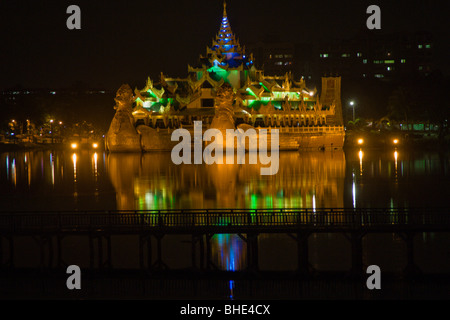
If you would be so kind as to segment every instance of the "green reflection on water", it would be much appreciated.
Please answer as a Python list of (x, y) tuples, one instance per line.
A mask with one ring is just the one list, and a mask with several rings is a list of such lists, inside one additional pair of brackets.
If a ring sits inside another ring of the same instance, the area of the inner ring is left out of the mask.
[(224, 164), (200, 165), (189, 164), (173, 165), (169, 153), (127, 154), (109, 154), (106, 161), (108, 174), (117, 194), (117, 209), (129, 210), (142, 209), (207, 208), (253, 208), (312, 207), (314, 199), (324, 207), (343, 207), (343, 201), (345, 170), (345, 158), (342, 150), (332, 152), (286, 152), (280, 153), (280, 169), (275, 176), (260, 176), (261, 164), (230, 164), (224, 160)]

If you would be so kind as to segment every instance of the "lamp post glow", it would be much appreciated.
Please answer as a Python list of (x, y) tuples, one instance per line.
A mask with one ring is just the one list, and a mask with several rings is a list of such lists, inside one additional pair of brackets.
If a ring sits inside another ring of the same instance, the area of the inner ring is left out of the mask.
[(354, 101), (350, 101), (350, 103), (349, 103), (353, 110), (353, 123), (355, 120), (355, 105)]
[(53, 119), (52, 119), (48, 122), (50, 122), (50, 127), (51, 141), (53, 145), (54, 142), (53, 127)]

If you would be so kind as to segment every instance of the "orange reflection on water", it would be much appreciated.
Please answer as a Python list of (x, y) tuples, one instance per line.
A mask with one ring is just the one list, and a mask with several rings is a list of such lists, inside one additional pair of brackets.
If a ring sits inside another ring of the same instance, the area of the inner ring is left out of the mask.
[(52, 186), (54, 186), (55, 182), (55, 167), (54, 156), (51, 152), (50, 154), (50, 160), (51, 170), (51, 174)]
[(73, 194), (75, 199), (76, 199), (78, 195), (77, 190), (77, 154), (75, 153), (74, 152), (72, 156), (73, 166), (73, 174), (74, 188), (74, 192)]
[(16, 165), (16, 161), (14, 157), (12, 161), (12, 167), (11, 165), (12, 171), (12, 180), (14, 184), (14, 186), (17, 186), (17, 176)]
[(316, 208), (327, 207), (343, 207), (343, 199), (345, 171), (345, 157), (343, 151), (331, 152), (280, 152), (278, 174), (264, 176), (260, 174), (261, 163), (249, 164), (247, 158), (244, 164), (231, 163), (225, 159), (223, 164), (186, 164), (176, 165), (172, 163), (170, 153), (118, 154), (108, 154), (107, 159), (107, 170), (116, 192), (117, 209), (139, 210), (181, 208), (270, 208), (291, 207)]
[(93, 155), (93, 164), (94, 168), (93, 169), (94, 177), (97, 178), (98, 166), (98, 156), (96, 152)]
[(360, 149), (358, 154), (359, 158), (360, 168), (360, 174), (361, 176), (363, 171), (362, 164), (363, 156), (364, 154), (362, 150)]
[(394, 152), (395, 165), (395, 169), (397, 172), (397, 167), (398, 153), (397, 151)]
[(74, 182), (76, 182), (77, 176), (77, 157), (76, 153), (73, 153), (72, 157), (73, 165), (73, 170)]
[(398, 180), (398, 153), (396, 150), (394, 153), (394, 169), (395, 167), (394, 173), (395, 181), (397, 184)]

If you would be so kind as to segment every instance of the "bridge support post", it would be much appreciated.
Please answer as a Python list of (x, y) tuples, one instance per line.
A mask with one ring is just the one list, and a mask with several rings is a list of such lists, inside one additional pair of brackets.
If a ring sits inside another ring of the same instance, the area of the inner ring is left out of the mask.
[(3, 237), (4, 236), (0, 235), (0, 269), (2, 269), (6, 266), (5, 265), (3, 261), (4, 252), (3, 249)]
[(297, 242), (298, 265), (298, 270), (299, 274), (306, 276), (309, 274), (309, 257), (308, 244), (308, 240), (310, 233), (304, 232), (300, 233), (299, 231), (296, 238)]
[[(204, 267), (204, 251), (203, 234), (192, 234), (192, 264), (192, 268), (195, 269), (199, 269), (197, 268), (203, 269)], [(197, 257), (197, 244), (198, 242), (199, 252), (199, 257)]]
[(259, 270), (258, 257), (258, 234), (254, 233), (251, 233), (247, 234), (247, 258), (248, 270), (252, 272), (258, 271)]
[(49, 252), (48, 263), (49, 267), (53, 267), (54, 252), (53, 243), (53, 236), (50, 236), (49, 239)]
[(196, 243), (198, 239), (198, 238), (196, 235), (192, 234), (191, 237), (191, 258), (192, 268), (195, 269), (197, 268), (196, 255)]
[(105, 267), (109, 269), (112, 268), (112, 264), (111, 253), (112, 250), (111, 245), (111, 235), (107, 234), (105, 235), (100, 235), (99, 238), (99, 247), (103, 247), (102, 242), (102, 238), (105, 238), (106, 244), (106, 258), (105, 262), (103, 259), (103, 255), (99, 261), (100, 265), (100, 268), (105, 268)]
[(351, 275), (356, 278), (360, 278), (362, 276), (363, 272), (363, 268), (362, 247), (362, 238), (364, 237), (364, 233), (357, 232), (353, 232), (350, 236), (351, 245), (352, 251), (352, 262)]
[(103, 267), (103, 249), (102, 240), (102, 236), (100, 235), (101, 236), (97, 236), (98, 255), (98, 266), (101, 270)]
[(139, 267), (142, 269), (144, 269), (144, 243), (145, 243), (142, 235), (139, 235), (139, 249), (138, 247), (139, 253)]
[(62, 238), (64, 237), (58, 234), (56, 237), (56, 247), (57, 263), (56, 261), (57, 268), (61, 268), (65, 265), (64, 264), (62, 257)]
[(203, 239), (204, 235), (200, 235), (199, 238), (199, 243), (200, 261), (200, 269), (203, 270), (205, 266), (204, 259), (204, 241)]
[(206, 242), (206, 269), (210, 271), (211, 267), (215, 267), (211, 259), (212, 253), (211, 242), (211, 238), (215, 235), (213, 234), (205, 234)]
[(164, 236), (164, 234), (156, 234), (155, 237), (157, 241), (157, 257), (155, 262), (151, 268), (157, 270), (168, 269), (162, 259), (162, 239)]
[[(46, 267), (51, 268), (53, 264), (53, 241), (52, 236), (48, 236), (44, 235), (34, 240), (38, 243), (40, 252), (40, 268), (44, 268)], [(48, 260), (46, 265), (45, 261), (45, 256), (46, 248), (47, 246), (48, 256)]]
[(145, 249), (147, 252), (147, 267), (149, 270), (152, 266), (152, 252), (151, 235), (147, 234), (144, 234), (139, 236), (139, 261), (140, 267), (141, 269), (145, 269), (145, 262), (144, 255)]
[(90, 259), (89, 257), (90, 264), (89, 262), (90, 268), (90, 269), (94, 269), (94, 241), (93, 236), (91, 233), (89, 236), (89, 253)]
[(9, 238), (9, 257), (8, 266), (12, 268), (14, 267), (14, 239), (11, 235)]
[(407, 265), (405, 269), (404, 270), (405, 275), (408, 276), (412, 276), (416, 275), (421, 272), (420, 271), (420, 270), (416, 265), (414, 261), (414, 241), (415, 233), (413, 232), (406, 232), (405, 234), (401, 236), (406, 243), (407, 249)]
[[(112, 266), (111, 255), (111, 239), (110, 235), (96, 234), (89, 234), (89, 241), (90, 263), (90, 268), (93, 269), (95, 268), (95, 256), (94, 241), (97, 240), (97, 265), (99, 269), (103, 269), (105, 266), (109, 268), (113, 267)], [(106, 262), (103, 256), (103, 237), (106, 241)]]

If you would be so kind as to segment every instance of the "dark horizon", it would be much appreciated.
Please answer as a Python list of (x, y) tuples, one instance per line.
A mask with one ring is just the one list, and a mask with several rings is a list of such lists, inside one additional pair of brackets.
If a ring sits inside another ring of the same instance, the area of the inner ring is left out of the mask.
[[(97, 1), (93, 4), (83, 0), (76, 3), (81, 9), (81, 30), (67, 30), (66, 25), (66, 9), (73, 2), (59, 1), (56, 5), (49, 2), (38, 3), (21, 1), (0, 4), (0, 32), (3, 44), (0, 54), (1, 67), (0, 88), (7, 89), (19, 84), (26, 88), (67, 88), (76, 83), (84, 83), (90, 87), (115, 90), (125, 83), (143, 88), (148, 75), (154, 79), (162, 72), (169, 77), (186, 77), (188, 73), (187, 67), (194, 64), (218, 31), (223, 8), (223, 1), (194, 1), (159, 2), (137, 1)], [(274, 35), (285, 41), (315, 44), (321, 40), (350, 38), (362, 32), (373, 32), (386, 33), (428, 31), (433, 35), (435, 68), (448, 76), (450, 70), (446, 55), (449, 50), (449, 30), (444, 3), (430, 5), (423, 1), (397, 1), (393, 3), (378, 1), (381, 11), (381, 31), (367, 31), (366, 26), (366, 8), (372, 2), (362, 1), (319, 1), (308, 3), (284, 0), (275, 2), (264, 0), (248, 0), (243, 3), (233, 0), (227, 0), (227, 11), (231, 26), (243, 46), (254, 43), (269, 35)]]

